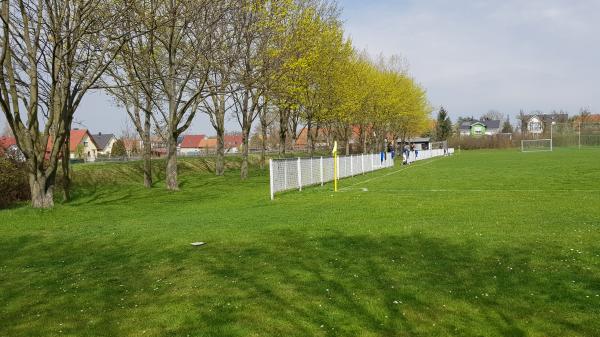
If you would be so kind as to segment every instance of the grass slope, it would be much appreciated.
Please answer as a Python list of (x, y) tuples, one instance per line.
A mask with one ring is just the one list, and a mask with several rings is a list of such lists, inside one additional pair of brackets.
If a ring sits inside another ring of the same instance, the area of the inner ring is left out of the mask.
[[(248, 182), (240, 182), (234, 169), (221, 178), (210, 175), (210, 162), (190, 160), (182, 162), (182, 191), (166, 192), (161, 181), (150, 191), (141, 187), (139, 164), (107, 164), (76, 167), (78, 186), (75, 200), (46, 212), (23, 207), (0, 211), (0, 336), (498, 336), (599, 336), (600, 328), (600, 151), (557, 150), (551, 153), (520, 153), (513, 151), (475, 151), (382, 171), (341, 181), (342, 192), (331, 194), (331, 185), (277, 195), (275, 202), (268, 201), (268, 175), (254, 169)], [(207, 241), (203, 248), (189, 246), (192, 241)]]

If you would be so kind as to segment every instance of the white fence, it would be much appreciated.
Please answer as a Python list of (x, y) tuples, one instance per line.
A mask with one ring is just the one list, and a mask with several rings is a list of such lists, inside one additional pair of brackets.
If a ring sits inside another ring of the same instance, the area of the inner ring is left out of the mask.
[[(327, 182), (333, 181), (334, 173), (334, 159), (331, 157), (318, 157), (314, 158), (270, 159), (270, 194), (272, 200), (277, 192), (296, 189), (302, 190), (302, 187), (314, 185), (322, 185)], [(338, 156), (338, 178), (342, 178), (354, 176), (381, 169), (394, 166), (394, 160), (388, 152), (382, 162), (380, 154), (371, 154), (344, 156)], [(454, 153), (453, 147), (446, 150), (442, 149), (427, 150), (423, 150), (411, 153), (409, 160), (410, 162), (448, 155)]]
[(418, 151), (414, 152), (411, 152), (410, 155), (409, 161), (416, 161), (428, 159), (441, 156), (453, 154), (454, 152), (454, 148), (448, 148), (447, 150), (443, 149), (423, 150)]
[[(270, 159), (270, 187), (271, 199), (273, 199), (275, 193), (283, 191), (295, 189), (302, 190), (302, 187), (307, 186), (320, 184), (321, 185), (334, 179), (334, 157), (316, 157), (312, 158)], [(361, 174), (388, 167), (394, 167), (394, 161), (388, 152), (382, 162), (380, 154), (371, 154), (342, 156), (338, 156), (338, 178), (343, 178)]]

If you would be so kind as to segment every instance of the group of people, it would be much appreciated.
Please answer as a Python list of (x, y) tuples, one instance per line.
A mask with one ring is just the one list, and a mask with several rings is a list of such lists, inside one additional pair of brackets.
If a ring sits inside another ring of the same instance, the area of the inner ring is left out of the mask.
[(417, 161), (416, 160), (418, 156), (418, 150), (413, 143), (409, 143), (411, 144), (405, 144), (403, 148), (403, 164), (408, 165), (415, 161)]
[[(406, 143), (402, 148), (402, 154), (403, 164), (406, 165), (410, 164), (416, 160), (418, 156), (418, 148), (412, 143)], [(395, 157), (395, 148), (392, 143), (387, 143), (387, 151), (381, 151), (381, 163), (387, 159), (387, 154), (388, 152), (393, 160)]]

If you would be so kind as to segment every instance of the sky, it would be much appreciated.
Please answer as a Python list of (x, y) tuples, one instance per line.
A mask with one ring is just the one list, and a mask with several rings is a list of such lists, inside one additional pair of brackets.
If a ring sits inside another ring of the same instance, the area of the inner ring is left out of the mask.
[(410, 74), (427, 90), (430, 103), (437, 108), (444, 106), (454, 120), (459, 116), (479, 116), (493, 109), (514, 117), (522, 109), (526, 111), (539, 110), (546, 111), (563, 109), (574, 115), (583, 107), (600, 112), (600, 0), (472, 0), (356, 1), (358, 0), (341, 1), (346, 30), (357, 48), (365, 49), (372, 54), (399, 54), (408, 61)]
[[(376, 0), (339, 0), (346, 32), (357, 49), (366, 50), (372, 55), (401, 55), (409, 65), (409, 72), (427, 91), (430, 104), (436, 109), (443, 105), (454, 121), (460, 116), (480, 116), (490, 110), (496, 110), (514, 117), (520, 110), (533, 111), (565, 110), (574, 115), (583, 107), (600, 113), (600, 0), (412, 0), (408, 1)], [(127, 124), (126, 114), (111, 98), (99, 92), (92, 92), (86, 97), (75, 117), (81, 127), (88, 127), (92, 132), (115, 133), (120, 134)], [(187, 133), (215, 134), (206, 116), (199, 114)], [(234, 131), (240, 128), (233, 119), (227, 121), (227, 130)]]

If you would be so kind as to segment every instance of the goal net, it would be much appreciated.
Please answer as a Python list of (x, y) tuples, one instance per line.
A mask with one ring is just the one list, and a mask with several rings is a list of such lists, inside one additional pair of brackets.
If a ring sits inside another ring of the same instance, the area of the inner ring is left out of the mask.
[(553, 149), (553, 143), (552, 139), (538, 139), (534, 140), (522, 140), (521, 143), (521, 151), (524, 152), (533, 152), (552, 151)]

